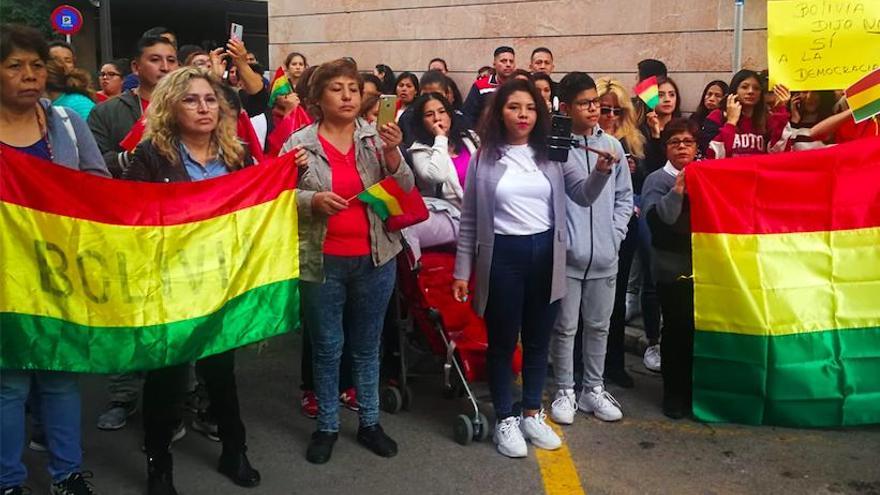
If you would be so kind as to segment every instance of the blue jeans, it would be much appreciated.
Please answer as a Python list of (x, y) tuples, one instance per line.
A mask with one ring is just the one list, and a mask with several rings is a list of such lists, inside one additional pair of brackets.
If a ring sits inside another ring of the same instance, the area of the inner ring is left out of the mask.
[(324, 283), (301, 282), (301, 292), (305, 321), (311, 333), (315, 391), (318, 401), (318, 431), (335, 432), (339, 431), (339, 397), (340, 363), (346, 336), (351, 355), (354, 384), (357, 389), (360, 425), (365, 428), (379, 423), (379, 399), (378, 392), (380, 363), (379, 354), (384, 317), (395, 283), (396, 273), (395, 259), (379, 267), (374, 267), (371, 256), (347, 257), (324, 255)]
[(48, 471), (54, 482), (62, 481), (72, 474), (80, 471), (82, 459), (80, 426), (81, 416), (80, 399), (76, 374), (63, 372), (44, 371), (2, 370), (0, 374), (0, 439), (0, 487), (5, 488), (23, 485), (27, 477), (27, 470), (21, 459), (25, 442), (25, 402), (31, 389), (32, 377), (36, 385), (34, 400), (39, 403), (40, 417), (49, 453)]
[(639, 246), (638, 251), (642, 267), (641, 306), (646, 337), (652, 345), (658, 343), (660, 338), (660, 304), (651, 268), (651, 233), (647, 223), (647, 218), (644, 211), (639, 219), (639, 226), (638, 238)]
[(553, 229), (543, 233), (525, 236), (495, 235), (489, 284), (487, 305), (484, 315), (488, 336), (487, 369), (490, 389), (497, 419), (501, 420), (514, 415), (512, 400), (512, 358), (519, 339), (523, 345), (523, 365), (522, 408), (526, 410), (536, 410), (541, 408), (544, 383), (546, 378), (550, 337), (560, 301), (550, 303), (552, 272)]

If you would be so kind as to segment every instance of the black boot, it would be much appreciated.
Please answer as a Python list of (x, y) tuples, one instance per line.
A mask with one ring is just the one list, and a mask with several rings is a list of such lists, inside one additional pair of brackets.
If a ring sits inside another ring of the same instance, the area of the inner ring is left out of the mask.
[(148, 456), (148, 495), (179, 495), (173, 484), (172, 467), (172, 458), (170, 453), (166, 453), (158, 456)]
[(385, 434), (381, 426), (377, 424), (369, 427), (360, 427), (357, 434), (357, 441), (377, 455), (388, 458), (395, 456), (398, 451), (398, 447), (395, 441)]
[(228, 449), (224, 448), (218, 463), (218, 471), (226, 476), (237, 485), (244, 487), (255, 487), (259, 485), (261, 480), (260, 473), (250, 465), (249, 461), (245, 453), (245, 449)]
[(338, 437), (338, 433), (334, 432), (327, 432), (317, 431), (312, 434), (307, 450), (306, 457), (307, 461), (313, 464), (324, 464), (330, 460), (332, 453), (333, 447)]

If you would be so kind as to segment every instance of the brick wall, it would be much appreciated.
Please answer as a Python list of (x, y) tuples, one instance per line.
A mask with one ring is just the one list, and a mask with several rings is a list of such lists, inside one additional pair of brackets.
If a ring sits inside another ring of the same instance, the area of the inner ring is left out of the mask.
[[(517, 51), (517, 64), (526, 69), (531, 50), (539, 46), (548, 46), (555, 53), (556, 81), (570, 70), (585, 70), (594, 76), (613, 75), (629, 86), (635, 83), (636, 62), (645, 58), (657, 58), (665, 61), (683, 94), (683, 110), (694, 109), (704, 84), (713, 79), (730, 80), (733, 48), (733, 0), (411, 0), (269, 0), (269, 50), (272, 67), (277, 67), (289, 51), (302, 51), (313, 64), (343, 56), (352, 56), (365, 70), (380, 62), (391, 66), (397, 73), (407, 70), (421, 74), (431, 58), (438, 56), (447, 59), (452, 76), (466, 92), (479, 66), (491, 65), (492, 51), (498, 45), (512, 45)], [(748, 0), (745, 8), (743, 66), (761, 70), (766, 67), (766, 0)]]

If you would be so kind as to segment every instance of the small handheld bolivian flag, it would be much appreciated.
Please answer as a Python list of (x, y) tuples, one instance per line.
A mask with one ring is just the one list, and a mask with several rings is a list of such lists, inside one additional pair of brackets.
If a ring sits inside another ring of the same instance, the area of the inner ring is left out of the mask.
[(847, 102), (853, 113), (853, 117), (856, 123), (867, 120), (876, 115), (880, 114), (880, 67), (865, 76), (845, 90)]
[(269, 108), (272, 108), (277, 97), (289, 94), (294, 91), (286, 74), (282, 67), (279, 67), (275, 73), (269, 87), (270, 95), (268, 104)]
[(643, 102), (652, 110), (659, 104), (659, 86), (656, 76), (652, 76), (641, 81), (634, 89), (634, 91)]
[(424, 203), (416, 190), (414, 194), (404, 192), (393, 177), (387, 177), (358, 194), (356, 198), (369, 205), (378, 216), (385, 222), (388, 229), (393, 231), (419, 222), (428, 218), (428, 212)]

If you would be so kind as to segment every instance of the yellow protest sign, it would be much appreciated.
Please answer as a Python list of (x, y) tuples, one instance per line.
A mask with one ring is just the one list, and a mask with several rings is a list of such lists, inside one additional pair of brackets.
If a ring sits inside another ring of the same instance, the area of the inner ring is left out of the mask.
[(844, 89), (865, 75), (880, 67), (880, 0), (769, 0), (768, 5), (768, 62), (771, 84), (781, 83), (793, 90), (821, 90)]

